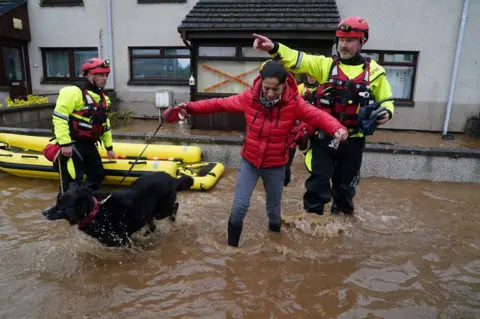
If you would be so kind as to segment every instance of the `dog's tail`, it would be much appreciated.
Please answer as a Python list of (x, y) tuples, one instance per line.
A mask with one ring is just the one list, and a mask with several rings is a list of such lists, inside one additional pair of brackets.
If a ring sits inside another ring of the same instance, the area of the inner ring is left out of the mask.
[(193, 178), (191, 176), (183, 175), (178, 178), (176, 178), (176, 182), (175, 189), (177, 191), (189, 190), (188, 189), (193, 186), (194, 182)]

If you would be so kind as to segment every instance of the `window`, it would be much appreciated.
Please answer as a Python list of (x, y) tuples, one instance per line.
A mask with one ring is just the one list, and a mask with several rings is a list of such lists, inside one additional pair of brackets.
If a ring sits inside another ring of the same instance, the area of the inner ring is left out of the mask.
[[(207, 94), (223, 95), (236, 94), (244, 91), (246, 87), (250, 86), (255, 78), (259, 73), (260, 66), (266, 61), (271, 59), (270, 55), (266, 52), (254, 49), (251, 44), (241, 43), (236, 45), (230, 44), (221, 45), (212, 43), (200, 44), (198, 48), (197, 67), (195, 75), (196, 79), (196, 93), (200, 95)], [(322, 49), (308, 49), (300, 48), (302, 51), (319, 53)]]
[(238, 46), (204, 45), (200, 45), (198, 49), (197, 78), (197, 93), (214, 94), (228, 94), (239, 93), (252, 83), (254, 79), (258, 74), (260, 65), (271, 57), (266, 52), (254, 50), (251, 45), (247, 46), (237, 45)]
[(137, 0), (137, 3), (142, 4), (160, 3), (185, 3), (188, 1), (186, 0)]
[(23, 56), (20, 48), (14, 47), (3, 46), (3, 50), (4, 70), (7, 81), (22, 81), (23, 79), (22, 63), (21, 58)]
[(95, 48), (42, 48), (43, 70), (43, 81), (67, 82), (78, 81), (82, 76), (81, 72), (82, 64), (87, 60), (94, 57), (98, 57), (98, 50)]
[(41, 0), (40, 2), (40, 6), (82, 6), (84, 5), (83, 0)]
[(159, 84), (174, 85), (188, 85), (188, 81), (190, 77), (190, 50), (184, 47), (149, 47), (145, 48), (129, 48), (130, 58), (130, 79), (129, 84), (150, 84), (155, 85)]
[(201, 57), (236, 57), (236, 47), (220, 46), (200, 46), (198, 49), (198, 56)]
[(365, 50), (362, 54), (371, 58), (376, 61), (385, 68), (387, 77), (392, 89), (392, 94), (396, 101), (402, 102), (413, 102), (413, 94), (418, 58), (418, 52), (394, 51), (379, 51)]

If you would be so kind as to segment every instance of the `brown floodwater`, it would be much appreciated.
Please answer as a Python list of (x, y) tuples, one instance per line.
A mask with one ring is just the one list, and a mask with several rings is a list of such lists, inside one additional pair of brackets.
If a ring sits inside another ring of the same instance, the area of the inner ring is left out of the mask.
[(264, 193), (261, 181), (255, 188), (239, 249), (226, 246), (226, 225), (232, 200), (236, 170), (228, 169), (217, 185), (209, 192), (188, 191), (179, 195), (180, 206), (177, 224), (161, 221), (156, 233), (147, 238), (136, 237), (138, 244), (134, 249), (106, 249), (63, 221), (48, 221), (39, 212), (54, 203), (57, 189), (57, 181), (29, 179), (0, 174), (0, 287), (0, 318), (286, 318), (480, 318), (480, 185), (461, 183), (440, 183), (366, 178), (361, 181), (356, 199), (357, 210), (356, 217), (312, 218), (301, 219), (303, 182), (307, 175), (299, 153), (293, 167), (293, 182), (284, 190), (283, 215), (289, 224), (278, 234), (268, 233)]

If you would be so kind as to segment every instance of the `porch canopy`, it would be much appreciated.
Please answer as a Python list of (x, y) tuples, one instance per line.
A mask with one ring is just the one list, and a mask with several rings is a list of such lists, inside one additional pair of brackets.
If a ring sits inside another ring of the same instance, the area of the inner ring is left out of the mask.
[(27, 0), (0, 0), (0, 38), (7, 38), (15, 40), (26, 41), (30, 41), (30, 32), (28, 20), (27, 5)]
[(199, 0), (183, 21), (178, 28), (183, 40), (222, 39), (252, 38), (252, 33), (258, 33), (276, 39), (321, 40), (333, 40), (335, 36), (335, 31), (340, 18), (335, 0), (269, 0), (265, 1), (251, 0)]

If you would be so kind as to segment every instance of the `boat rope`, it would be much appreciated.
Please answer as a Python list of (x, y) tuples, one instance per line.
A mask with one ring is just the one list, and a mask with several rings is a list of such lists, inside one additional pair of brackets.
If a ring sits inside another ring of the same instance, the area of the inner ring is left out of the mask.
[[(131, 172), (133, 168), (138, 162), (138, 161), (146, 150), (150, 143), (156, 135), (165, 122), (166, 119), (168, 119), (172, 113), (173, 109), (173, 107), (171, 107), (166, 110), (165, 111), (163, 116), (160, 116), (160, 122), (156, 130), (153, 134), (152, 136), (147, 139), (146, 144), (142, 152), (137, 156), (135, 160), (132, 164), (130, 168), (124, 175), (122, 179), (118, 185), (116, 186), (120, 186), (126, 178)], [(170, 111), (166, 117), (165, 113), (169, 111), (170, 109)]]

